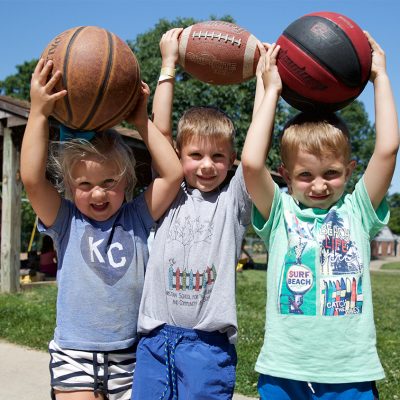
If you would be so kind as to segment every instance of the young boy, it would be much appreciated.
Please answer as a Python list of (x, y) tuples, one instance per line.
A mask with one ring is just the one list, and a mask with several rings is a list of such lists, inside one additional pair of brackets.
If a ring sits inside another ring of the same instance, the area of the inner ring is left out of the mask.
[[(173, 204), (159, 224), (151, 250), (139, 315), (138, 330), (143, 336), (137, 349), (137, 366), (135, 371), (133, 387), (133, 399), (210, 399), (232, 399), (235, 382), (237, 324), (235, 294), (235, 271), (243, 237), (247, 226), (250, 222), (251, 202), (245, 187), (241, 166), (237, 170), (235, 175), (228, 184), (226, 177), (235, 159), (234, 146), (234, 128), (230, 119), (220, 110), (209, 107), (194, 107), (185, 112), (179, 123), (176, 147), (183, 167), (185, 180)], [(179, 28), (166, 33), (160, 43), (163, 59), (162, 73), (153, 104), (155, 125), (172, 141), (171, 120), (173, 89), (173, 74), (177, 57)]]
[(350, 144), (344, 125), (334, 114), (319, 117), (301, 114), (289, 123), (284, 131), (281, 144), (282, 167), (280, 171), (288, 184), (289, 194), (281, 193), (274, 183), (265, 165), (273, 128), (275, 110), (282, 87), (276, 64), (279, 46), (267, 44), (268, 52), (262, 56), (258, 72), (255, 111), (242, 154), (243, 171), (247, 188), (254, 203), (252, 221), (256, 231), (264, 240), (270, 256), (267, 283), (266, 329), (264, 343), (256, 364), (256, 369), (260, 374), (258, 386), (261, 399), (336, 399), (372, 399), (377, 395), (374, 381), (385, 376), (377, 354), (369, 270), (370, 254), (370, 241), (389, 219), (389, 209), (384, 199), (393, 174), (399, 142), (397, 115), (389, 79), (386, 72), (384, 53), (375, 41), (366, 33), (373, 51), (371, 79), (374, 85), (376, 114), (376, 140), (375, 149), (364, 175), (351, 195), (344, 194), (345, 186), (356, 164), (350, 160)]

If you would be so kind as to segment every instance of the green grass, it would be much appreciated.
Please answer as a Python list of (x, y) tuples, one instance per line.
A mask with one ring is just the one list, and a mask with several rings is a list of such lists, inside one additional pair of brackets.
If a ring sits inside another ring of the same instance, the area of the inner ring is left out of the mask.
[(381, 269), (388, 270), (400, 270), (400, 263), (398, 262), (393, 262), (389, 263), (386, 263), (381, 266)]
[[(254, 370), (254, 365), (263, 341), (265, 313), (265, 302), (266, 296), (265, 285), (266, 275), (265, 271), (251, 270), (246, 270), (237, 276), (237, 301), (239, 328), (237, 384), (236, 391), (246, 395), (253, 396), (257, 395), (256, 387), (258, 375)], [(0, 295), (0, 336), (8, 341), (46, 351), (48, 342), (53, 335), (55, 316), (56, 286), (47, 286), (33, 289), (14, 295)], [(400, 334), (399, 310), (400, 296), (399, 292), (400, 282), (400, 274), (374, 272), (372, 276), (374, 303), (374, 312), (377, 330), (378, 351), (386, 373), (386, 379), (378, 383), (381, 398), (386, 400), (399, 399), (400, 387)]]
[(8, 295), (4, 294), (0, 295), (0, 336), (5, 339), (11, 342), (28, 346), (36, 349), (47, 350), (47, 346), (49, 341), (53, 335), (55, 323), (55, 312), (56, 294), (57, 290), (55, 285), (39, 287), (21, 292), (15, 295)]

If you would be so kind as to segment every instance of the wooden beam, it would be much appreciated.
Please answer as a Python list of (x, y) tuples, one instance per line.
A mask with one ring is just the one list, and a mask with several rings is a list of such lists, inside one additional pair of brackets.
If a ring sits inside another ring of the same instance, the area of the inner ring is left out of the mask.
[(15, 147), (12, 140), (12, 130), (0, 124), (0, 128), (3, 132), (3, 168), (2, 201), (1, 236), (1, 292), (8, 293), (14, 293), (20, 290), (20, 285), (19, 278), (20, 272), (20, 247), (21, 225), (21, 184), (19, 168), (19, 163), (20, 157), (19, 152)]

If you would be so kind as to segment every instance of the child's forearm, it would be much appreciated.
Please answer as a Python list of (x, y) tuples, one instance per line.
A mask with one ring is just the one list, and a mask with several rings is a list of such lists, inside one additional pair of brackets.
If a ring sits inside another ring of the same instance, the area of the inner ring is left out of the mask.
[(257, 76), (256, 83), (256, 90), (254, 102), (252, 118), (254, 119), (257, 112), (260, 106), (264, 96), (264, 86), (263, 81), (261, 76)]
[(173, 181), (180, 180), (182, 179), (182, 168), (175, 151), (168, 140), (159, 130), (154, 123), (153, 124), (149, 119), (146, 126), (137, 127), (140, 134), (150, 153), (152, 160), (152, 165), (160, 178)]
[(172, 145), (172, 112), (173, 106), (174, 84), (174, 78), (170, 78), (162, 81), (158, 83), (155, 93), (153, 101), (153, 121), (156, 126), (160, 131), (168, 140)]
[(386, 74), (382, 74), (377, 76), (374, 82), (375, 100), (375, 117), (376, 135), (375, 152), (381, 153), (385, 157), (396, 157), (397, 151), (399, 147), (399, 131), (397, 111), (393, 94), (389, 78)]
[(246, 167), (256, 170), (261, 170), (265, 168), (265, 164), (271, 142), (274, 124), (275, 112), (278, 100), (279, 100), (279, 93), (273, 90), (267, 91), (263, 93), (259, 108), (255, 114), (246, 137), (246, 139), (242, 154), (242, 163), (246, 164)]
[(26, 129), (24, 135), (21, 150), (21, 177), (26, 189), (30, 186), (34, 187), (41, 181), (46, 180), (46, 175), (45, 177), (48, 149), (48, 143), (49, 129), (48, 120), (46, 116), (31, 110)]

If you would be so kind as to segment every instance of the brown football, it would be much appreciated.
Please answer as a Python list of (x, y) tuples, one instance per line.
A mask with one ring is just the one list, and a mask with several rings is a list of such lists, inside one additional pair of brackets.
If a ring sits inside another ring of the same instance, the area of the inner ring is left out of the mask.
[(184, 29), (179, 38), (179, 64), (183, 67), (185, 71), (201, 81), (212, 84), (223, 85), (240, 83), (249, 79), (255, 75), (256, 69), (260, 54), (257, 45), (257, 38), (245, 29), (232, 23), (221, 21), (207, 21), (195, 24)]

